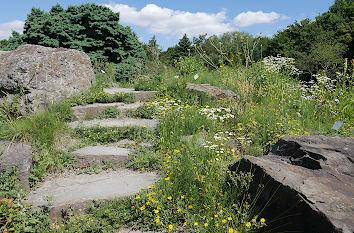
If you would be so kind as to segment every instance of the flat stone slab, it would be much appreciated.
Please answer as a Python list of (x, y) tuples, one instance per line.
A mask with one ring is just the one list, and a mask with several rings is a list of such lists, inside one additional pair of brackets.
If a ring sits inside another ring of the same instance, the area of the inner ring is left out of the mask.
[(152, 129), (157, 127), (158, 121), (155, 119), (146, 119), (128, 118), (124, 118), (122, 119), (96, 119), (88, 121), (75, 121), (68, 124), (70, 128), (85, 127), (95, 127), (99, 126), (104, 127), (120, 127), (131, 126), (146, 127)]
[(139, 192), (141, 188), (147, 187), (159, 180), (159, 176), (156, 174), (151, 172), (147, 173), (141, 173), (125, 169), (121, 169), (116, 171), (105, 171), (98, 174), (91, 175), (85, 174), (79, 175), (71, 174), (45, 181), (39, 188), (29, 193), (25, 200), (25, 203), (31, 204), (33, 209), (36, 209), (48, 203), (47, 199), (51, 199), (51, 207), (57, 211), (69, 204), (75, 205), (95, 200), (106, 200), (133, 195)]
[(227, 99), (234, 99), (238, 100), (240, 99), (233, 91), (229, 90), (225, 90), (219, 87), (213, 86), (212, 86), (209, 84), (201, 84), (187, 83), (187, 89), (191, 91), (195, 92), (199, 95), (206, 94), (210, 96), (212, 100)]
[(132, 150), (129, 149), (110, 146), (90, 146), (82, 148), (81, 148), (71, 153), (74, 155), (79, 159), (80, 164), (86, 164), (94, 162), (95, 163), (102, 164), (104, 160), (105, 161), (109, 161), (115, 164), (122, 164), (128, 157)]
[(71, 108), (73, 112), (74, 118), (74, 120), (83, 120), (89, 118), (87, 117), (96, 118), (99, 114), (99, 113), (106, 110), (107, 108), (112, 107), (117, 108), (118, 111), (124, 112), (128, 110), (135, 110), (144, 104), (141, 102), (137, 102), (130, 104), (126, 104), (119, 102), (115, 102), (117, 103), (98, 103), (90, 104), (82, 106), (76, 106)]
[(0, 141), (0, 173), (9, 170), (13, 166), (17, 166), (18, 176), (20, 180), (20, 184), (23, 189), (29, 190), (29, 177), (32, 166), (32, 159), (33, 157), (31, 148), (28, 144), (6, 141)]
[(116, 94), (120, 93), (133, 94), (136, 98), (138, 100), (144, 102), (148, 101), (150, 99), (155, 97), (157, 92), (155, 91), (136, 91), (132, 88), (104, 88), (103, 91), (108, 94)]

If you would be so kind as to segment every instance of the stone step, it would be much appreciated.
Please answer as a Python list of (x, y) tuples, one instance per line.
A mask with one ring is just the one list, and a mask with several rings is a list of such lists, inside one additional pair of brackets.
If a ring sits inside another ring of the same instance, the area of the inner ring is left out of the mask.
[(117, 102), (113, 103), (98, 103), (90, 104), (82, 106), (76, 106), (71, 108), (73, 112), (74, 118), (74, 120), (83, 120), (88, 118), (89, 117), (94, 118), (98, 116), (100, 112), (105, 111), (107, 108), (112, 107), (117, 108), (119, 111), (124, 112), (127, 110), (135, 110), (139, 107), (145, 105), (141, 102), (137, 102), (130, 104), (125, 104), (120, 102)]
[(136, 98), (138, 100), (144, 102), (148, 101), (150, 99), (155, 97), (157, 92), (155, 91), (136, 91), (132, 88), (103, 88), (103, 91), (108, 94), (116, 94), (120, 93), (133, 94)]
[(93, 127), (99, 127), (97, 126), (106, 127), (120, 127), (131, 126), (146, 127), (152, 129), (157, 127), (158, 121), (155, 119), (148, 119), (128, 118), (124, 118), (122, 119), (97, 119), (86, 121), (76, 121), (68, 123), (68, 126), (72, 128), (83, 127), (88, 127), (86, 128)]
[(73, 156), (74, 154), (78, 159), (80, 164), (87, 164), (92, 163), (103, 164), (103, 161), (109, 161), (115, 164), (122, 164), (126, 161), (128, 157), (133, 151), (134, 150), (129, 149), (110, 146), (90, 146), (82, 148), (72, 152)]
[(55, 219), (62, 210), (69, 204), (77, 211), (82, 211), (94, 200), (106, 200), (133, 195), (139, 192), (141, 188), (145, 188), (151, 185), (155, 182), (159, 180), (159, 176), (153, 172), (145, 173), (136, 172), (126, 169), (121, 169), (116, 171), (104, 171), (98, 174), (91, 175), (85, 174), (78, 175), (74, 174), (65, 174), (60, 177), (55, 177), (47, 180), (37, 189), (30, 192), (24, 201), (26, 203), (31, 204), (33, 209), (37, 209), (47, 204), (50, 199), (51, 217)]

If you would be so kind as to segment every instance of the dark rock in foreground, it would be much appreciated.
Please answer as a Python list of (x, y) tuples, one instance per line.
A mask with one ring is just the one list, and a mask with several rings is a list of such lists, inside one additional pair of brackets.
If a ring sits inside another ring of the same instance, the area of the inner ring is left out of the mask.
[(191, 91), (193, 91), (200, 95), (204, 94), (203, 93), (208, 95), (210, 96), (212, 100), (227, 99), (239, 99), (239, 98), (233, 91), (229, 90), (225, 90), (219, 87), (208, 85), (210, 84), (199, 84), (187, 83), (187, 89)]
[(11, 167), (16, 166), (18, 172), (18, 176), (20, 180), (21, 188), (29, 190), (29, 177), (32, 166), (32, 151), (30, 146), (22, 143), (11, 142), (7, 141), (0, 141), (0, 169), (1, 173), (6, 171), (10, 169)]
[(339, 232), (350, 233), (354, 232), (354, 138), (327, 137), (321, 136), (286, 136), (273, 146), (270, 154), (262, 157), (254, 157), (246, 156), (230, 166), (230, 170), (245, 171), (253, 170), (254, 174), (250, 192), (253, 199), (258, 192), (260, 196), (256, 199), (258, 207), (266, 206), (264, 211), (259, 215), (267, 217), (269, 221), (275, 220), (266, 228), (272, 232)]
[(25, 95), (24, 103), (29, 102), (30, 108), (36, 110), (45, 108), (51, 104), (58, 102), (66, 98), (74, 96), (87, 90), (95, 79), (94, 73), (91, 64), (90, 58), (83, 52), (71, 49), (57, 48), (52, 48), (35, 45), (23, 45), (13, 51), (4, 53), (0, 53), (0, 90), (6, 93), (13, 94), (18, 93), (22, 88)]

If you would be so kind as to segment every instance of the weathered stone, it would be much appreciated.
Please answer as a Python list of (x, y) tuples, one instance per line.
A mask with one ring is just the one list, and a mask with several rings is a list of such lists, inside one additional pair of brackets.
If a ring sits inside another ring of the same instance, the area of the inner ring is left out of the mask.
[(20, 180), (21, 188), (29, 190), (29, 177), (32, 166), (32, 157), (33, 157), (31, 148), (29, 145), (22, 143), (18, 143), (6, 141), (0, 141), (0, 172), (4, 172), (11, 168), (11, 167), (16, 166), (18, 170), (18, 176)]
[(208, 85), (210, 84), (199, 84), (187, 83), (187, 89), (191, 91), (195, 92), (199, 95), (206, 94), (210, 96), (212, 100), (227, 99), (236, 99), (238, 100), (239, 98), (233, 91), (229, 90), (225, 90), (219, 87)]
[(102, 164), (104, 160), (105, 161), (109, 161), (115, 164), (121, 164), (125, 162), (132, 150), (128, 149), (109, 146), (89, 146), (77, 150), (71, 153), (74, 154), (79, 160), (80, 164), (84, 164), (95, 163)]
[(132, 88), (104, 88), (103, 91), (108, 94), (116, 94), (120, 93), (133, 94), (136, 98), (138, 100), (144, 102), (148, 101), (150, 99), (155, 97), (157, 92), (155, 91), (136, 91)]
[(95, 80), (95, 76), (91, 64), (89, 57), (83, 52), (71, 49), (57, 48), (52, 48), (35, 45), (23, 45), (13, 51), (0, 54), (0, 90), (11, 94), (18, 93), (19, 89), (24, 89), (26, 102), (29, 102), (30, 107), (35, 110), (46, 108), (51, 104), (59, 102), (65, 98), (74, 96), (88, 89)]
[(25, 203), (32, 204), (32, 209), (37, 209), (48, 204), (48, 199), (51, 204), (49, 207), (51, 208), (50, 213), (53, 220), (57, 219), (58, 215), (60, 214), (61, 210), (66, 209), (67, 205), (71, 204), (76, 211), (82, 211), (94, 200), (106, 200), (133, 195), (139, 192), (141, 187), (142, 188), (149, 186), (158, 180), (159, 176), (154, 173), (142, 173), (131, 171), (126, 169), (122, 169), (117, 171), (105, 171), (98, 174), (91, 175), (85, 174), (80, 175), (68, 174), (50, 179), (44, 182), (38, 189), (31, 191), (24, 201)]
[(247, 171), (254, 171), (254, 176), (250, 192), (253, 199), (258, 193), (257, 202), (258, 208), (266, 207), (262, 214), (270, 220), (278, 219), (269, 225), (269, 230), (276, 226), (285, 225), (276, 231), (324, 232), (339, 232), (350, 233), (354, 231), (354, 168), (353, 164), (354, 158), (354, 138), (327, 137), (321, 136), (286, 136), (273, 146), (270, 154), (262, 157), (254, 157), (246, 156), (230, 166), (230, 170)]
[(118, 102), (116, 103), (96, 103), (83, 106), (78, 106), (72, 107), (73, 112), (74, 120), (82, 120), (86, 119), (90, 117), (94, 118), (98, 116), (100, 112), (105, 111), (107, 108), (112, 107), (117, 108), (120, 112), (124, 112), (128, 110), (135, 110), (139, 107), (143, 105), (143, 103), (141, 102), (137, 102), (130, 104), (126, 104)]
[(158, 123), (157, 120), (153, 119), (142, 119), (128, 118), (124, 118), (122, 119), (96, 119), (88, 121), (75, 121), (68, 124), (70, 128), (85, 127), (99, 127), (97, 126), (104, 127), (117, 127), (134, 126), (152, 128), (156, 128)]

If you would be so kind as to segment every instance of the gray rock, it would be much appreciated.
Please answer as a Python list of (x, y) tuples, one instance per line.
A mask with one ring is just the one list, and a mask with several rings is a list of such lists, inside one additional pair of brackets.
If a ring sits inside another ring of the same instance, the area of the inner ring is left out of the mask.
[(247, 171), (253, 170), (254, 174), (250, 192), (252, 197), (260, 194), (257, 200), (257, 207), (268, 205), (262, 214), (270, 220), (283, 216), (292, 216), (281, 219), (270, 224), (269, 229), (275, 226), (286, 225), (276, 230), (308, 232), (339, 232), (350, 233), (354, 231), (354, 169), (353, 165), (354, 157), (354, 138), (327, 137), (321, 136), (286, 136), (273, 146), (270, 154), (262, 157), (254, 157), (246, 156), (230, 166), (230, 170)]
[(4, 91), (11, 94), (17, 93), (19, 88), (23, 88), (26, 93), (24, 97), (26, 101), (32, 109), (36, 110), (46, 108), (52, 103), (56, 103), (66, 98), (79, 94), (88, 89), (95, 80), (95, 76), (91, 64), (89, 57), (83, 52), (71, 49), (57, 48), (52, 48), (35, 45), (23, 45), (13, 51), (0, 54), (0, 90)]
[(125, 118), (121, 119), (96, 119), (88, 121), (75, 121), (68, 124), (70, 128), (85, 127), (95, 127), (99, 126), (104, 127), (116, 127), (133, 126), (144, 127), (144, 126), (151, 129), (152, 128), (156, 128), (157, 126), (158, 121), (154, 119), (144, 119), (128, 118)]
[(155, 91), (135, 91), (134, 89), (130, 88), (104, 88), (103, 90), (105, 93), (112, 94), (124, 93), (129, 94), (133, 94), (136, 98), (138, 100), (144, 102), (148, 101), (150, 99), (155, 97), (157, 92)]
[(187, 89), (191, 91), (195, 92), (199, 95), (206, 94), (210, 96), (212, 100), (227, 99), (234, 99), (238, 100), (240, 99), (233, 91), (229, 90), (225, 90), (219, 87), (213, 86), (212, 86), (209, 84), (199, 84), (187, 83)]
[(104, 160), (105, 161), (109, 161), (115, 164), (121, 164), (125, 162), (132, 150), (127, 149), (109, 146), (89, 146), (77, 150), (71, 153), (74, 154), (79, 160), (80, 164), (84, 164), (95, 163), (102, 164)]
[(5, 172), (13, 166), (17, 166), (18, 172), (18, 176), (20, 180), (21, 188), (29, 190), (29, 177), (32, 166), (32, 157), (33, 159), (32, 151), (30, 146), (26, 144), (6, 141), (0, 141), (0, 171)]
[(117, 108), (120, 112), (124, 112), (128, 110), (135, 110), (139, 107), (143, 105), (143, 103), (141, 102), (136, 102), (131, 104), (117, 103), (96, 103), (83, 106), (77, 106), (70, 108), (73, 110), (74, 120), (83, 120), (88, 118), (86, 117), (90, 117), (94, 118), (98, 116), (100, 112), (105, 111), (107, 108), (112, 107)]
[(81, 175), (70, 174), (45, 181), (38, 189), (31, 191), (24, 201), (26, 203), (31, 204), (33, 209), (37, 209), (47, 204), (50, 199), (51, 217), (55, 219), (61, 211), (63, 209), (69, 204), (76, 208), (76, 211), (80, 211), (86, 208), (88, 204), (94, 200), (106, 200), (133, 195), (139, 192), (141, 188), (145, 188), (158, 180), (159, 176), (154, 173), (142, 173), (131, 171), (126, 169), (122, 169), (117, 171), (105, 171), (98, 174), (92, 175), (83, 174)]

